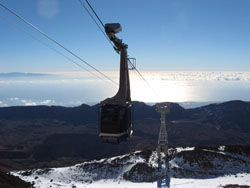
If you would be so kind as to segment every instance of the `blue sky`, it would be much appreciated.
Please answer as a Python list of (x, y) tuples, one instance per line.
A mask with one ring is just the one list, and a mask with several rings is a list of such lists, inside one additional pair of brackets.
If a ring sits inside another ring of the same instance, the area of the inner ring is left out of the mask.
[[(192, 101), (199, 102), (214, 102), (232, 100), (250, 100), (250, 0), (115, 0), (89, 0), (101, 18), (104, 23), (118, 22), (122, 24), (123, 31), (117, 35), (128, 45), (128, 55), (137, 59), (137, 66), (151, 86), (150, 89), (134, 72), (130, 71), (131, 93), (132, 100), (148, 102), (159, 102), (163, 101), (182, 102)], [(96, 103), (115, 94), (117, 90), (110, 82), (101, 80), (84, 72), (74, 64), (20, 30), (24, 30), (37, 39), (51, 46), (68, 57), (81, 64), (78, 60), (9, 13), (0, 6), (0, 73), (15, 72), (49, 72), (58, 75), (54, 77), (0, 78), (0, 106), (27, 105), (63, 105), (72, 106), (84, 103)], [(112, 79), (118, 83), (119, 57), (106, 39), (77, 0), (0, 0), (3, 4), (23, 17), (96, 68), (100, 69)]]
[[(139, 70), (201, 70), (250, 71), (250, 0), (156, 0), (125, 0), (89, 0), (105, 24), (106, 22), (120, 22), (124, 30), (119, 35), (128, 46), (129, 56), (137, 58), (137, 66)], [(80, 56), (94, 66), (102, 70), (119, 70), (119, 57), (90, 18), (77, 0), (0, 0), (5, 5), (19, 14), (46, 33)], [(79, 68), (67, 60), (31, 38), (2, 19), (2, 16), (22, 27), (27, 31), (41, 40), (51, 45), (66, 55), (71, 55), (59, 48), (0, 7), (0, 49), (1, 53), (0, 72), (11, 72), (15, 71), (26, 72), (66, 72), (79, 71)]]

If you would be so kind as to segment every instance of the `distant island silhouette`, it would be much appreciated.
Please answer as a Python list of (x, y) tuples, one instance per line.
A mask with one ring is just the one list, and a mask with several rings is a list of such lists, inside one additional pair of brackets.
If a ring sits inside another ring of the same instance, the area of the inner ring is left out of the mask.
[(0, 78), (3, 77), (31, 77), (46, 76), (54, 76), (53, 74), (37, 73), (32, 73), (16, 72), (11, 72), (9, 73), (0, 73)]

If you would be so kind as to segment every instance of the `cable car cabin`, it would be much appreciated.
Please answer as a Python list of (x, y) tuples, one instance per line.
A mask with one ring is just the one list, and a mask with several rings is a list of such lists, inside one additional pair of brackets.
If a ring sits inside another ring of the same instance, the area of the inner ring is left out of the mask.
[(122, 42), (122, 40), (116, 37), (115, 34), (121, 32), (121, 27), (119, 23), (111, 23), (105, 25), (105, 31), (110, 40), (114, 43), (114, 48), (116, 52), (120, 54), (120, 78), (119, 87), (118, 91), (114, 97), (108, 98), (101, 102), (100, 113), (100, 129), (99, 136), (104, 142), (111, 143), (119, 143), (126, 140), (131, 137), (132, 133), (132, 125), (131, 118), (132, 104), (130, 94), (130, 87), (128, 63), (128, 58), (127, 51), (128, 45)]
[(132, 134), (132, 123), (131, 118), (132, 104), (128, 103), (126, 106), (110, 104), (102, 105), (100, 108), (100, 131), (99, 135), (101, 138), (103, 142), (112, 143), (119, 143), (128, 139)]

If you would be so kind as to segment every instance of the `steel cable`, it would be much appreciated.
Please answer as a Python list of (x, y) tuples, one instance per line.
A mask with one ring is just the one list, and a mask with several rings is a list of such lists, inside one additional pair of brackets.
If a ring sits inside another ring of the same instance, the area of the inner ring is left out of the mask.
[(82, 58), (77, 55), (71, 51), (55, 40), (42, 31), (32, 24), (16, 13), (8, 8), (9, 7), (4, 6), (0, 1), (0, 6), (1, 6), (6, 10), (14, 15), (25, 23), (30, 26), (34, 29), (40, 33), (48, 39), (56, 44), (62, 48), (75, 57), (90, 67), (103, 76), (116, 85), (118, 85), (118, 84), (106, 75), (90, 64), (82, 59)]

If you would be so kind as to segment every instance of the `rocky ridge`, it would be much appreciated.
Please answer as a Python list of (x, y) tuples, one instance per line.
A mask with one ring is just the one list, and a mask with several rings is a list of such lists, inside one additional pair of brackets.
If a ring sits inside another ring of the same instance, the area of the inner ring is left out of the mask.
[[(12, 174), (17, 176), (26, 181), (31, 182), (36, 186), (40, 187), (45, 186), (53, 186), (57, 185), (66, 186), (70, 186), (80, 184), (90, 184), (97, 181), (102, 180), (106, 181), (110, 180), (118, 182), (119, 181), (142, 182), (154, 182), (166, 176), (166, 169), (159, 170), (155, 151), (146, 150), (134, 152), (120, 156), (98, 160), (92, 160), (69, 167), (60, 168), (38, 169), (12, 172)], [(179, 178), (208, 179), (228, 175), (246, 174), (250, 173), (250, 146), (212, 146), (208, 147), (197, 147), (175, 148), (169, 150), (169, 171), (170, 177)]]

